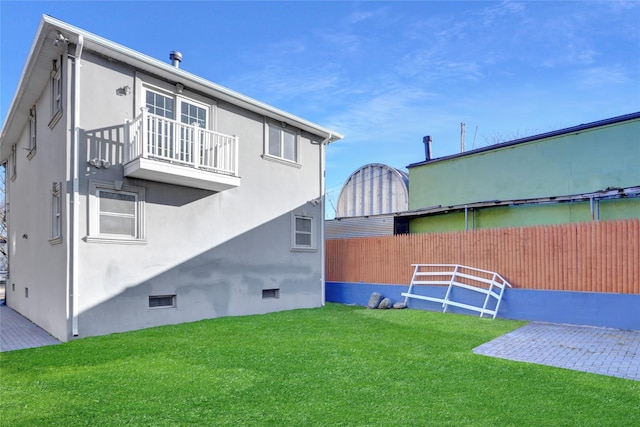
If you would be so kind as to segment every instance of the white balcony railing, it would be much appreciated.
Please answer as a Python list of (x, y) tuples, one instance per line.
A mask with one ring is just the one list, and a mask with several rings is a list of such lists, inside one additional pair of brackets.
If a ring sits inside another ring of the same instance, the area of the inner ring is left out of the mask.
[(160, 161), (211, 172), (238, 177), (238, 153), (239, 145), (237, 136), (232, 136), (201, 128), (199, 126), (186, 124), (149, 113), (144, 107), (141, 114), (133, 120), (125, 123), (125, 136), (124, 159), (125, 164), (140, 158)]

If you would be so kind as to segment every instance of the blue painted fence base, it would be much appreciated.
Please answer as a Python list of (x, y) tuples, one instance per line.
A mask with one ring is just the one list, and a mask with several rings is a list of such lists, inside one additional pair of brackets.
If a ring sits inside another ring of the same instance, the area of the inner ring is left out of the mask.
[[(640, 330), (640, 294), (620, 294), (560, 291), (547, 291), (523, 289), (506, 289), (498, 313), (497, 317), (507, 319), (536, 321), (626, 329)], [(366, 306), (371, 293), (378, 292), (396, 302), (405, 300), (400, 294), (407, 291), (409, 285), (390, 285), (340, 282), (326, 282), (326, 301), (353, 305)], [(433, 311), (442, 311), (442, 304), (414, 299), (409, 299), (409, 308)], [(434, 297), (444, 297), (447, 288), (439, 286), (420, 286), (417, 292)], [(449, 306), (448, 312), (478, 316), (478, 313), (455, 307)], [(477, 305), (479, 301), (469, 301)]]

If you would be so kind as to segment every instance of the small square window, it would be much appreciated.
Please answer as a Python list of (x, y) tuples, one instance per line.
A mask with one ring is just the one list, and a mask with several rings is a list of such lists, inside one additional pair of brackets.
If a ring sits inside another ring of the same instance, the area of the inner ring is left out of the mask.
[(265, 134), (266, 141), (265, 146), (265, 154), (270, 157), (283, 160), (287, 162), (299, 163), (298, 146), (298, 135), (296, 131), (286, 128), (285, 124), (279, 125), (271, 123), (266, 123), (267, 130)]
[(133, 238), (137, 238), (136, 213), (137, 194), (119, 191), (115, 191), (99, 189), (96, 195), (98, 199), (99, 220), (98, 225), (98, 233), (102, 235), (114, 235), (125, 236)]
[(280, 290), (276, 288), (277, 289), (263, 289), (262, 292), (262, 299), (279, 299), (279, 292)]
[(176, 307), (176, 295), (160, 295), (156, 296), (149, 296), (148, 304), (150, 309), (153, 308), (172, 308)]
[(91, 181), (90, 190), (89, 235), (86, 240), (116, 243), (120, 242), (139, 243), (144, 243), (144, 189), (139, 187), (121, 186), (116, 189), (113, 184)]
[(314, 222), (314, 217), (301, 215), (293, 215), (292, 234), (292, 247), (295, 249), (315, 249)]

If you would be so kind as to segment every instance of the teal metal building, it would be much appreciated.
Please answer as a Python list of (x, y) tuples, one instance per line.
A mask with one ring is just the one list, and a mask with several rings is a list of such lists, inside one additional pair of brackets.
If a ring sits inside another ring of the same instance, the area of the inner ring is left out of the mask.
[[(400, 215), (408, 218), (410, 233), (453, 231), (487, 228), (560, 224), (583, 221), (640, 218), (640, 112), (625, 115), (519, 139), (436, 159), (430, 159), (428, 146), (425, 160), (408, 166), (411, 189), (409, 196), (409, 211)], [(425, 137), (425, 144), (431, 141)]]

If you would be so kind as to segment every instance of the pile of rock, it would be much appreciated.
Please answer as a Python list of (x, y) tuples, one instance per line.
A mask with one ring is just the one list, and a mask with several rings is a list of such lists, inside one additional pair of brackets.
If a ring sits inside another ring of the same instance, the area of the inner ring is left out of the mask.
[(400, 302), (392, 303), (391, 299), (382, 296), (382, 294), (378, 292), (373, 292), (368, 301), (367, 307), (371, 309), (388, 309), (392, 308), (397, 309), (402, 309), (406, 308), (406, 304), (404, 302)]

